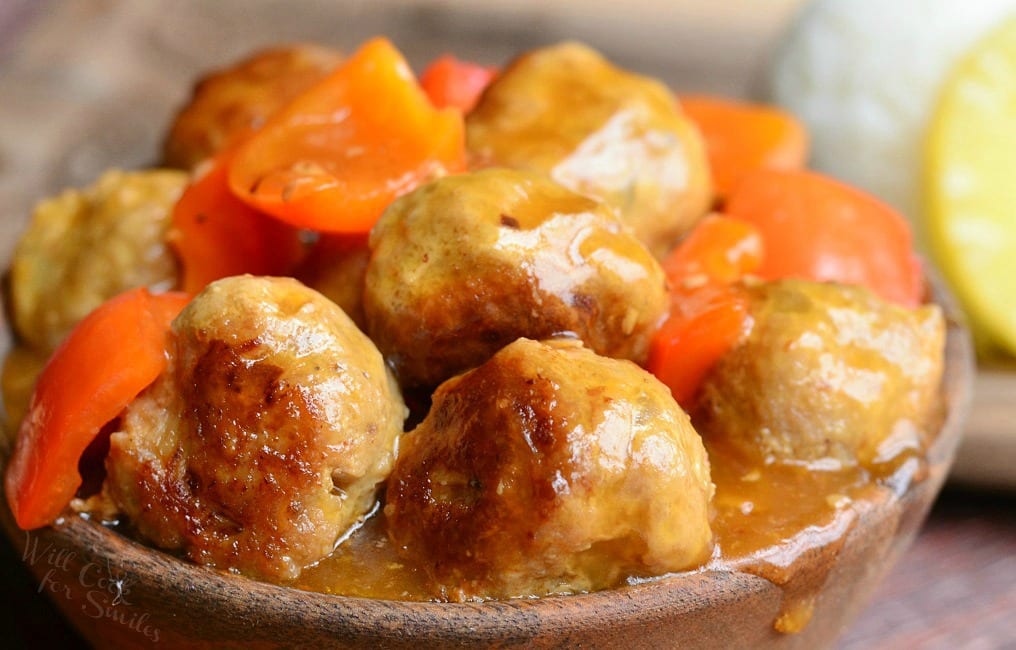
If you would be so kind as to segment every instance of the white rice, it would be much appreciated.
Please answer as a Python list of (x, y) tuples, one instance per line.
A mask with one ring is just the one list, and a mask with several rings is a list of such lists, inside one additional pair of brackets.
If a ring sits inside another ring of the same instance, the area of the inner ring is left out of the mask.
[(1010, 14), (1016, 13), (1016, 0), (817, 0), (801, 11), (775, 56), (767, 80), (769, 99), (800, 117), (812, 133), (812, 167), (869, 191), (910, 216), (920, 231), (919, 190), (922, 138), (942, 84), (953, 65), (970, 46)]

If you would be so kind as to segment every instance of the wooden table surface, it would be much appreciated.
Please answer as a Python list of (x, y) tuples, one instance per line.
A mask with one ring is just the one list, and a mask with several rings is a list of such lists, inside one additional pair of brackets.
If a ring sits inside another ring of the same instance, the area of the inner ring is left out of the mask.
[[(742, 0), (738, 3), (647, 0), (619, 3), (594, 0), (582, 13), (563, 11), (564, 2), (524, 0), (524, 12), (506, 10), (507, 2), (465, 5), (449, 0), (332, 3), (325, 0), (305, 0), (298, 15), (283, 0), (259, 0), (254, 10), (234, 13), (241, 0), (131, 2), (111, 0), (0, 0), (0, 260), (5, 258), (34, 200), (68, 186), (89, 184), (105, 166), (138, 166), (153, 160), (162, 129), (199, 70), (228, 61), (253, 47), (276, 41), (311, 40), (349, 47), (375, 33), (389, 34), (416, 63), (449, 49), (465, 56), (498, 63), (518, 49), (567, 37), (584, 38), (626, 65), (660, 76), (675, 87), (740, 95), (750, 94), (758, 67), (799, 0)], [(841, 640), (841, 648), (1016, 648), (1016, 492), (964, 491), (954, 486), (947, 489), (915, 544), (883, 584), (873, 602)], [(76, 647), (82, 643), (60, 620), (5, 541), (0, 543), (0, 578), (8, 606), (0, 609), (0, 647)], [(321, 20), (339, 4), (354, 20)]]

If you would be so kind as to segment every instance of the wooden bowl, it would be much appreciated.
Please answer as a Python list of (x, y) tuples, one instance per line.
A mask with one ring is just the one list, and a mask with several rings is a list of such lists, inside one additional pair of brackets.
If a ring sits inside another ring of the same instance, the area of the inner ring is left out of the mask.
[(325, 595), (262, 583), (198, 566), (142, 545), (83, 518), (72, 517), (57, 526), (27, 533), (16, 528), (5, 506), (0, 515), (5, 530), (49, 597), (87, 640), (98, 647), (149, 647), (157, 641), (171, 647), (240, 647), (248, 649), (281, 646), (423, 648), (475, 646), (488, 647), (578, 647), (812, 648), (830, 645), (864, 605), (877, 583), (914, 538), (945, 478), (959, 440), (971, 398), (974, 370), (971, 345), (950, 298), (939, 290), (936, 297), (946, 310), (948, 327), (943, 385), (945, 420), (930, 449), (927, 475), (898, 495), (888, 488), (850, 506), (857, 515), (841, 546), (831, 545), (806, 555), (794, 564), (795, 584), (809, 586), (816, 595), (810, 621), (799, 633), (784, 634), (774, 628), (784, 600), (783, 588), (759, 576), (732, 570), (702, 570), (597, 593), (526, 600), (458, 604), (386, 601)]

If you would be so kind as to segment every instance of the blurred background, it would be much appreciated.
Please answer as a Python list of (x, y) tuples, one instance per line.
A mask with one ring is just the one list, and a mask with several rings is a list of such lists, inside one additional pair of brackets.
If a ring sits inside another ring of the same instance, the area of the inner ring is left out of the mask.
[[(950, 63), (983, 32), (1016, 11), (1016, 0), (870, 2), (820, 2), (823, 13), (804, 0), (740, 0), (736, 3), (683, 0), (494, 0), (482, 3), (450, 0), (217, 0), (0, 0), (0, 259), (6, 259), (35, 202), (64, 188), (90, 185), (104, 168), (148, 166), (156, 161), (165, 128), (199, 76), (262, 47), (287, 42), (314, 42), (350, 51), (373, 34), (389, 36), (417, 71), (444, 52), (481, 63), (504, 64), (522, 50), (567, 39), (584, 40), (621, 66), (659, 78), (678, 91), (780, 101), (807, 109), (811, 91), (842, 93), (842, 102), (825, 99), (832, 112), (870, 91), (885, 114), (862, 106), (831, 128), (860, 149), (885, 145), (884, 141), (863, 142), (864, 134), (894, 129), (917, 134)], [(843, 640), (843, 648), (903, 647), (982, 648), (1016, 647), (1016, 500), (1016, 368), (1003, 355), (983, 362), (966, 439), (952, 480), (915, 547), (884, 584), (878, 598)], [(0, 634), (9, 629), (14, 647), (77, 643), (73, 633), (63, 627), (8, 547), (0, 555), (0, 579), (18, 604), (0, 612)], [(896, 170), (885, 173), (866, 165), (828, 169), (856, 183), (871, 169), (879, 171), (868, 188), (918, 219), (912, 195), (917, 172), (898, 173), (917, 164), (910, 141), (898, 145)], [(817, 163), (836, 168), (839, 152), (816, 132)], [(849, 122), (858, 113), (868, 115), (860, 124)], [(866, 87), (867, 75), (883, 80)]]
[(428, 61), (447, 51), (483, 63), (502, 64), (522, 50), (566, 39), (583, 39), (623, 66), (660, 77), (674, 87), (733, 95), (748, 94), (778, 33), (801, 0), (744, 0), (734, 3), (646, 0), (625, 3), (597, 0), (583, 2), (534, 0), (467, 2), (448, 0), (308, 0), (128, 1), (105, 0), (0, 0), (0, 143), (0, 196), (5, 197), (0, 209), (4, 229), (18, 227), (37, 198), (70, 186), (89, 184), (107, 166), (134, 167), (155, 162), (163, 131), (201, 73), (230, 63), (255, 49), (285, 42), (314, 42), (350, 51), (372, 34), (387, 34), (419, 71)]

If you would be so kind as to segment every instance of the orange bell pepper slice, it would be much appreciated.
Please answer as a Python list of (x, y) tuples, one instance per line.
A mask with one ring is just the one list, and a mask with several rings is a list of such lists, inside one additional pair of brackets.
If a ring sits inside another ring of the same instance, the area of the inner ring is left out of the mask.
[(684, 408), (690, 408), (701, 384), (712, 367), (744, 337), (750, 326), (748, 299), (740, 285), (724, 284), (709, 284), (674, 299), (671, 314), (651, 340), (647, 369), (669, 388), (675, 400)]
[(914, 252), (910, 225), (901, 214), (868, 194), (816, 173), (801, 170), (793, 171), (760, 170), (746, 176), (728, 200), (723, 212), (728, 215), (754, 224), (761, 232), (766, 254), (757, 274), (766, 280), (793, 277), (816, 281), (830, 281), (865, 286), (884, 299), (909, 307), (918, 307), (925, 293), (921, 263)]
[(703, 136), (715, 191), (721, 199), (729, 195), (745, 175), (757, 169), (800, 169), (805, 167), (808, 158), (809, 142), (807, 131), (793, 115), (774, 107), (740, 102), (702, 95), (680, 96), (680, 105), (686, 116), (696, 124)]
[(225, 277), (247, 273), (258, 275), (284, 275), (289, 273), (301, 258), (303, 250), (298, 230), (253, 209), (233, 195), (228, 186), (228, 167), (233, 155), (230, 150), (212, 158), (207, 168), (199, 170), (174, 207), (168, 240), (176, 252), (182, 268), (181, 290), (194, 295), (211, 282)]
[(296, 227), (334, 233), (367, 233), (392, 200), (439, 174), (465, 169), (464, 125), (460, 110), (434, 108), (415, 80), (408, 64), (389, 41), (379, 38), (367, 42), (335, 72), (284, 107), (239, 148), (229, 170), (229, 184), (234, 194), (252, 207)]
[(685, 408), (690, 407), (704, 378), (717, 361), (739, 342), (750, 327), (748, 298), (738, 281), (757, 270), (763, 260), (763, 245), (759, 231), (751, 224), (713, 213), (702, 219), (662, 263), (671, 287), (671, 312), (651, 341), (647, 369), (670, 388), (675, 400)]
[(113, 420), (136, 396), (156, 379), (166, 366), (167, 335), (171, 322), (191, 299), (183, 293), (152, 294), (142, 288), (126, 292), (104, 303), (79, 322), (49, 360), (38, 380), (26, 416), (21, 424), (15, 448), (6, 472), (5, 485), (8, 503), (19, 527), (26, 530), (42, 527), (55, 521), (70, 502), (82, 482), (78, 467), (79, 460), (105, 424)]
[(467, 114), (474, 107), (483, 91), (498, 73), (498, 68), (494, 66), (486, 66), (458, 59), (451, 55), (446, 54), (434, 60), (421, 74), (420, 85), (437, 108), (454, 107)]
[(758, 269), (763, 260), (763, 246), (760, 232), (753, 224), (714, 213), (701, 219), (661, 264), (671, 285), (680, 289), (680, 285), (699, 285), (707, 283), (724, 284), (735, 282)]

